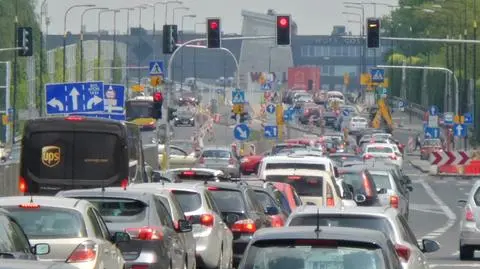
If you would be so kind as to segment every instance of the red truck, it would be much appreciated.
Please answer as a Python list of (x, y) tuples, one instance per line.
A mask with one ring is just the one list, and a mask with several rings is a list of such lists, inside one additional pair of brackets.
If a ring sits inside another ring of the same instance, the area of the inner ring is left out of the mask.
[(288, 88), (291, 89), (317, 90), (320, 89), (320, 68), (316, 67), (292, 67), (288, 69)]

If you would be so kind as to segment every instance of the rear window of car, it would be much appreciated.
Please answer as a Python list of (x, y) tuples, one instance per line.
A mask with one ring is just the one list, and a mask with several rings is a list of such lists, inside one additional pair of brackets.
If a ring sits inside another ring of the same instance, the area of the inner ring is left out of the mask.
[(76, 197), (77, 199), (81, 199), (86, 200), (93, 204), (97, 209), (106, 223), (107, 222), (123, 223), (142, 222), (146, 218), (148, 205), (141, 201), (135, 199), (123, 198), (113, 198), (103, 197), (99, 198), (81, 197)]
[(277, 207), (276, 203), (275, 202), (271, 196), (267, 193), (263, 191), (259, 190), (255, 190), (255, 195), (257, 199), (265, 209), (269, 208), (270, 207)]
[(393, 228), (390, 223), (387, 219), (383, 217), (357, 215), (345, 215), (325, 214), (321, 214), (318, 216), (313, 214), (311, 215), (298, 215), (293, 218), (288, 226), (316, 226), (318, 220), (321, 226), (345, 227), (352, 228), (360, 228), (373, 230), (377, 230), (383, 232), (386, 236), (390, 238), (394, 236)]
[(25, 162), (23, 163), (29, 171), (35, 176), (39, 178), (52, 179), (63, 179), (104, 180), (117, 176), (123, 164), (122, 163), (125, 148), (122, 144), (119, 137), (113, 134), (90, 132), (39, 132), (31, 135), (24, 149)]
[[(359, 193), (364, 194), (366, 193), (366, 187), (364, 183), (367, 181), (364, 181), (369, 179), (365, 179), (366, 175), (363, 173), (359, 171), (347, 171), (349, 172), (341, 173), (342, 178), (343, 178), (345, 183), (352, 185), (353, 188), (355, 193)], [(373, 188), (377, 188), (377, 187), (374, 181), (373, 184), (375, 186), (370, 186)]]
[(366, 122), (366, 120), (362, 118), (353, 118), (352, 120), (353, 122), (364, 123)]
[(294, 162), (290, 163), (268, 163), (267, 162), (265, 170), (284, 169), (306, 169), (315, 170), (326, 171), (326, 168), (324, 164), (312, 163), (303, 163)]
[(173, 178), (175, 182), (188, 181), (210, 181), (215, 180), (217, 179), (215, 175), (213, 173), (204, 171), (194, 171), (189, 170), (185, 171), (172, 171), (168, 172), (168, 177)]
[(424, 144), (422, 145), (426, 146), (437, 147), (441, 146), (441, 141), (439, 140), (434, 140), (426, 139), (425, 141), (424, 139)]
[(217, 206), (221, 212), (244, 212), (246, 209), (245, 202), (241, 192), (236, 190), (222, 189), (214, 187), (209, 187), (209, 191), (210, 190)]
[(230, 152), (229, 151), (221, 150), (207, 150), (202, 153), (202, 157), (207, 158), (230, 158), (231, 156)]
[(30, 208), (28, 209), (17, 206), (13, 207), (5, 207), (1, 206), (10, 212), (20, 225), (29, 239), (46, 239), (69, 238), (80, 238), (86, 236), (86, 230), (84, 221), (82, 215), (75, 210), (51, 207)]
[(266, 181), (275, 182), (288, 183), (293, 187), (300, 196), (310, 196), (319, 197), (323, 196), (323, 177), (313, 176), (294, 176), (274, 175), (270, 175), (266, 177)]
[(371, 173), (373, 179), (377, 188), (380, 189), (384, 188), (385, 189), (392, 189), (392, 188), (389, 175)]
[(480, 186), (476, 191), (473, 198), (474, 198), (474, 201), (477, 206), (480, 206)]
[(366, 152), (371, 153), (393, 153), (393, 149), (390, 147), (367, 147), (366, 150)]
[(181, 207), (184, 212), (189, 212), (194, 211), (200, 208), (202, 204), (202, 202), (201, 197), (199, 193), (186, 191), (173, 190), (172, 192), (178, 201)]

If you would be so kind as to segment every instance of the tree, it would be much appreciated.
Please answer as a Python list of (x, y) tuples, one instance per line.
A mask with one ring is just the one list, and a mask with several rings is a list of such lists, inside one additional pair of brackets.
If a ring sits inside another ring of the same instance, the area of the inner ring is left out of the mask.
[[(122, 82), (123, 74), (123, 69), (113, 69), (112, 72), (112, 79), (113, 83), (117, 83), (117, 84)], [(123, 62), (119, 54), (117, 53), (116, 52), (112, 65), (115, 67), (119, 67), (123, 66)]]

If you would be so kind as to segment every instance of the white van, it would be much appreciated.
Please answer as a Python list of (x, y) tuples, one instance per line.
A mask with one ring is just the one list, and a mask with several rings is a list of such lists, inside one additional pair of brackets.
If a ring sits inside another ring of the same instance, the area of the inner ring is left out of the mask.
[(265, 174), (268, 170), (279, 169), (306, 169), (316, 171), (325, 171), (336, 178), (340, 177), (339, 176), (338, 172), (332, 160), (326, 157), (314, 156), (308, 156), (291, 154), (287, 156), (268, 156), (264, 158), (259, 165), (258, 174), (259, 179), (265, 180)]

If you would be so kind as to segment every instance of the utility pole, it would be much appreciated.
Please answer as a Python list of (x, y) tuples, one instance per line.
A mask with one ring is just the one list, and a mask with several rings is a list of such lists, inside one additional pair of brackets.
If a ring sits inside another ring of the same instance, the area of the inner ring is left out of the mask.
[[(476, 124), (479, 115), (477, 115), (477, 103), (476, 105), (477, 98), (476, 79), (477, 81), (476, 68), (476, 44), (473, 44), (473, 64), (472, 68), (473, 88), (473, 111), (474, 119), (473, 123), (476, 134), (476, 137), (478, 140), (480, 132), (477, 129), (477, 122)], [(473, 0), (473, 39), (476, 40), (477, 38), (477, 31), (476, 10), (476, 0)]]
[[(16, 102), (18, 89), (17, 86), (17, 64), (18, 52), (14, 51), (13, 77), (13, 102), (12, 109), (13, 107), (12, 118), (12, 145), (15, 144), (15, 140), (16, 118)], [(17, 35), (18, 21), (18, 1), (15, 1), (15, 8), (14, 29), (14, 42), (13, 47), (17, 47), (18, 33)], [(9, 89), (6, 90), (9, 91)]]

